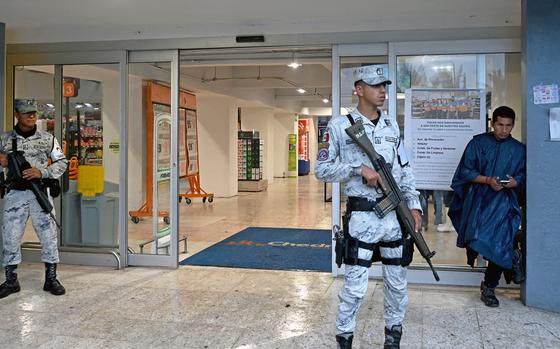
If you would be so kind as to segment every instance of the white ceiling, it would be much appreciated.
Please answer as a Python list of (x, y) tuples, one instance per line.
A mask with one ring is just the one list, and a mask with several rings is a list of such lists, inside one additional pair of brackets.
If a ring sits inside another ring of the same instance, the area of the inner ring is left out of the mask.
[(515, 0), (283, 0), (92, 0), (88, 1), (78, 0), (0, 0), (0, 21), (6, 24), (7, 44), (24, 43), (89, 41), (226, 36), (246, 34), (280, 34), (353, 32), (494, 27), (519, 27), (521, 23), (521, 0)]
[[(441, 35), (452, 30), (469, 35), (469, 30), (479, 29), (483, 38), (488, 28), (517, 28), (521, 26), (521, 0), (280, 0), (86, 0), (0, 0), (0, 22), (6, 23), (6, 40), (8, 44), (103, 41), (118, 40), (211, 37), (256, 34), (270, 35), (279, 34), (321, 34), (330, 37), (330, 33), (346, 33), (364, 36), (372, 42), (387, 41), (382, 35), (390, 31), (409, 31), (410, 35), (423, 30)], [(308, 56), (299, 50), (299, 60), (305, 65), (296, 71), (285, 66), (291, 59), (291, 51), (206, 56), (182, 57), (181, 73), (191, 89), (198, 94), (221, 94), (256, 105), (263, 105), (298, 112), (305, 109), (325, 107), (322, 97), (330, 98), (331, 78), (329, 55), (307, 48)], [(297, 93), (296, 87), (303, 87), (309, 92), (303, 95)], [(411, 40), (407, 34), (398, 34), (406, 40)]]

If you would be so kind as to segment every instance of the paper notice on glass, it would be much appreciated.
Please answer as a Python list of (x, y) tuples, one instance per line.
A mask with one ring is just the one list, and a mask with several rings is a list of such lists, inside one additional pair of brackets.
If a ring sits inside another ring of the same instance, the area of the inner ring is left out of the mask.
[(533, 96), (534, 104), (544, 104), (559, 103), (559, 93), (557, 84), (551, 84), (549, 85), (541, 85), (533, 86)]
[(556, 141), (560, 141), (560, 108), (551, 108), (549, 117), (550, 133), (551, 140)]

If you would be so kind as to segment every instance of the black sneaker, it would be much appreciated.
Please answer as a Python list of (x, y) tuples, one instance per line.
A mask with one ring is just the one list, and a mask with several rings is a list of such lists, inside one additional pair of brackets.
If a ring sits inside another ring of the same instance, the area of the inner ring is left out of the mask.
[(499, 306), (499, 302), (495, 295), (495, 289), (486, 287), (484, 284), (481, 284), (481, 300), (486, 306), (491, 307), (497, 307)]

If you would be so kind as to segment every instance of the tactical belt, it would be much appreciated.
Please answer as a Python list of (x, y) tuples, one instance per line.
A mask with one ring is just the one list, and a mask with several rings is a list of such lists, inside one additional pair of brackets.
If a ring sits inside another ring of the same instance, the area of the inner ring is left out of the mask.
[[(387, 248), (396, 248), (403, 245), (403, 240), (399, 239), (394, 241), (381, 241), (377, 243), (367, 243), (359, 240), (348, 235), (347, 239), (352, 240), (353, 244), (360, 248), (361, 248), (373, 251), (373, 255), (371, 260), (366, 260), (357, 258), (345, 258), (343, 263), (350, 265), (358, 265), (369, 268), (373, 262), (380, 261), (386, 265), (401, 265), (401, 258), (385, 258), (381, 256), (379, 249), (380, 247)], [(353, 211), (375, 211), (379, 203), (360, 197), (348, 197), (346, 212), (349, 221), (350, 216)]]
[(347, 201), (347, 210), (352, 211), (373, 211), (380, 219), (385, 217), (389, 212), (393, 211), (396, 206), (399, 202), (398, 198), (394, 192), (390, 192), (382, 199), (378, 201), (371, 201), (365, 198), (359, 197), (349, 197)]
[(377, 202), (375, 201), (371, 201), (365, 198), (359, 197), (348, 197), (347, 204), (347, 212), (358, 211), (375, 211), (375, 207), (377, 206)]

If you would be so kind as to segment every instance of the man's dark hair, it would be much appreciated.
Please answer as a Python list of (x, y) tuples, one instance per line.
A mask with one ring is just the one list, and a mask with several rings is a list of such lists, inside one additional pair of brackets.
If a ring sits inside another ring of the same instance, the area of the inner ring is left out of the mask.
[(496, 122), (498, 117), (500, 117), (512, 119), (512, 122), (515, 122), (515, 113), (513, 109), (509, 107), (505, 106), (501, 106), (497, 108), (493, 111), (492, 118), (492, 123)]

